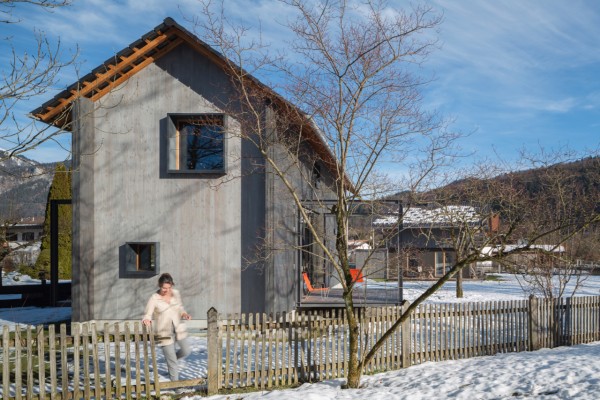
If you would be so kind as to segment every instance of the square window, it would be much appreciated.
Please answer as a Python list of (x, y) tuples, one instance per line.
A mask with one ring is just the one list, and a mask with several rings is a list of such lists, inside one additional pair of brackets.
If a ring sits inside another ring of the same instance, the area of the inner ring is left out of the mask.
[(226, 169), (225, 133), (224, 115), (220, 114), (187, 115), (182, 114), (170, 114), (169, 150), (168, 172), (186, 173), (223, 174)]
[(159, 270), (159, 247), (157, 242), (129, 242), (121, 247), (121, 275), (125, 277), (140, 277), (157, 275)]

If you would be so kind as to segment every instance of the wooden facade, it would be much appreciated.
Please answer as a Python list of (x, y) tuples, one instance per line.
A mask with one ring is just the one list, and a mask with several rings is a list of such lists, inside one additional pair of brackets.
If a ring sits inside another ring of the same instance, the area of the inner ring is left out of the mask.
[[(289, 311), (295, 307), (299, 296), (297, 210), (286, 190), (248, 137), (250, 128), (235, 118), (237, 92), (224, 68), (225, 58), (169, 18), (161, 24), (34, 112), (39, 120), (71, 130), (73, 135), (73, 321), (134, 319), (140, 317), (146, 300), (156, 287), (158, 275), (163, 272), (171, 273), (191, 315), (203, 320), (209, 308), (214, 306), (225, 312), (266, 312)], [(185, 144), (179, 136), (179, 123), (186, 119), (220, 121), (222, 155), (218, 170), (183, 170), (179, 160)], [(329, 166), (335, 162), (327, 146), (311, 128), (302, 129), (304, 152), (315, 154), (322, 165), (324, 190), (332, 183)], [(302, 170), (312, 171), (315, 160), (291, 159), (290, 178), (305, 199), (314, 195), (301, 178)], [(278, 128), (272, 103), (265, 102), (263, 112), (270, 134), (277, 135)], [(290, 157), (281, 149), (271, 146), (272, 157)], [(280, 103), (284, 101), (266, 87), (261, 88)], [(140, 268), (142, 260), (152, 260)]]

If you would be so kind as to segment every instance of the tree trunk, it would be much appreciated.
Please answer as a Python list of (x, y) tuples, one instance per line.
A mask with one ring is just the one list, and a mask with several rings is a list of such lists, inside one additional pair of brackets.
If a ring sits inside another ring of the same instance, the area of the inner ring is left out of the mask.
[(461, 269), (458, 273), (457, 271), (456, 280), (456, 298), (463, 298), (464, 295), (463, 290), (463, 280), (462, 271)]
[(349, 331), (349, 359), (347, 375), (347, 381), (346, 388), (359, 388), (362, 373), (358, 358), (359, 325), (355, 315), (353, 311), (354, 309), (353, 305), (352, 292), (345, 292), (344, 297), (346, 308)]

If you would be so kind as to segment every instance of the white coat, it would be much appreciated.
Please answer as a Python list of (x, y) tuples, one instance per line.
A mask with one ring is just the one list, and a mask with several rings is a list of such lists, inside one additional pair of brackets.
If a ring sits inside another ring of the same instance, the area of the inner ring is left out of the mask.
[(143, 320), (153, 320), (153, 331), (159, 338), (158, 346), (163, 346), (173, 344), (175, 339), (178, 341), (188, 336), (185, 323), (181, 318), (185, 311), (179, 291), (173, 288), (170, 304), (164, 301), (158, 293), (154, 293), (150, 298), (145, 309)]

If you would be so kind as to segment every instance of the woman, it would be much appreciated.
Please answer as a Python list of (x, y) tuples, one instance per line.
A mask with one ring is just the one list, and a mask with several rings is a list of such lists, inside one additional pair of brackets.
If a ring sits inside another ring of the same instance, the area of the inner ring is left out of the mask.
[[(163, 273), (158, 280), (159, 290), (151, 296), (146, 306), (142, 323), (146, 326), (151, 327), (153, 318), (155, 321), (154, 331), (159, 337), (159, 345), (162, 349), (166, 360), (171, 381), (178, 381), (178, 360), (189, 355), (190, 351), (185, 324), (182, 320), (188, 320), (192, 318), (185, 310), (180, 295), (179, 291), (173, 288), (174, 284), (172, 277), (167, 273)], [(176, 351), (176, 342), (179, 347)]]

